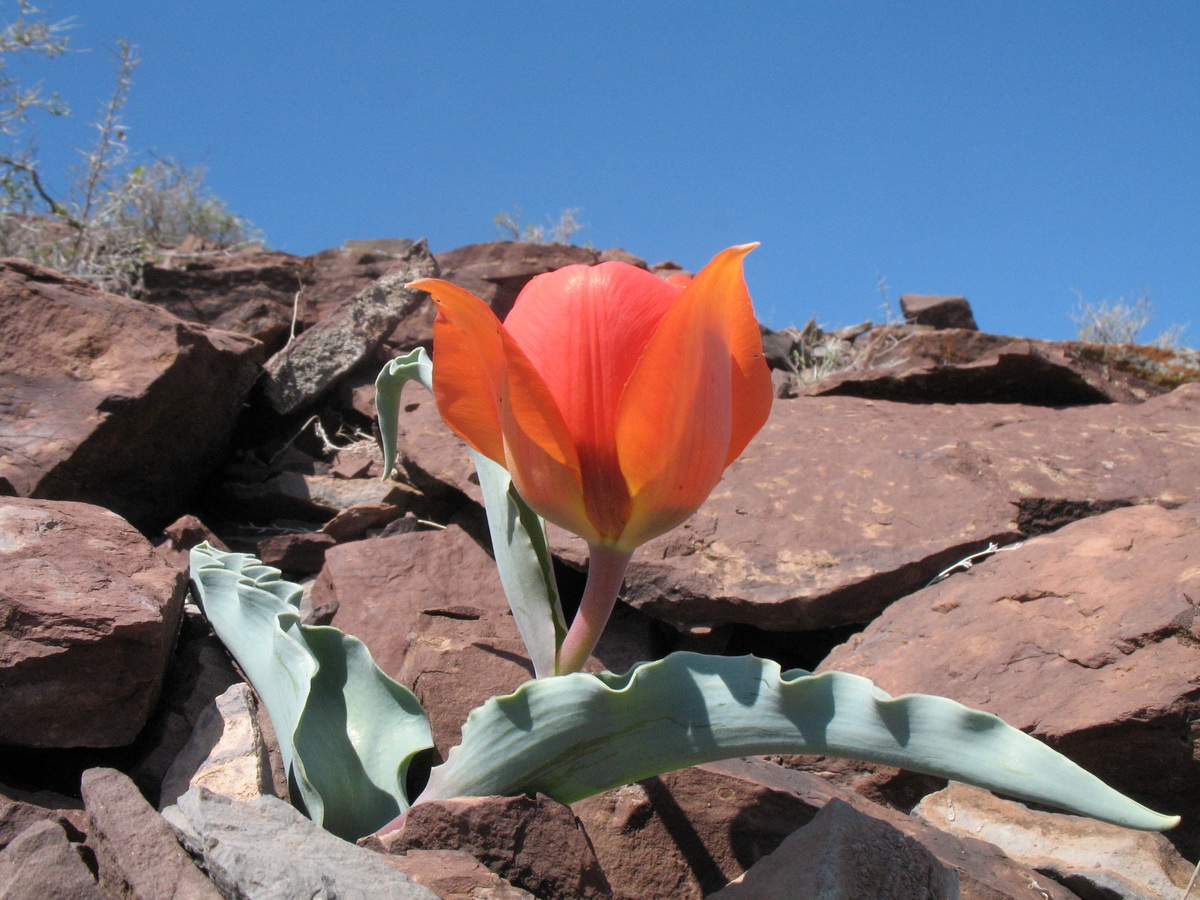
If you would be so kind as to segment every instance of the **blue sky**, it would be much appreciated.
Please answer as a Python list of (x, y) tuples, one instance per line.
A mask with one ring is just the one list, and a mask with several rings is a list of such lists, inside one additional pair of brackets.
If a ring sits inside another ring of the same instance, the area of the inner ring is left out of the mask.
[(1145, 338), (1170, 325), (1191, 323), (1183, 342), (1200, 345), (1200, 2), (1011, 1), (993, 2), (567, 2), (210, 1), (170, 4), (155, 0), (42, 0), (52, 18), (74, 17), (73, 44), (91, 51), (13, 70), (59, 92), (75, 108), (72, 122), (38, 122), (44, 170), (61, 175), (113, 81), (109, 45), (122, 36), (138, 46), (142, 59), (125, 116), (131, 145), (207, 166), (213, 191), (263, 230), (270, 246), (304, 255), (356, 238), (426, 236), (435, 251), (495, 238), (494, 215), (517, 208), (535, 224), (575, 206), (586, 226), (575, 240), (696, 269), (728, 244), (762, 241), (747, 261), (747, 278), (761, 318), (771, 326), (802, 325), (811, 315), (829, 327), (883, 317), (877, 279), (884, 278), (893, 304), (903, 292), (964, 294), (987, 331), (1056, 339), (1072, 337), (1075, 290), (1092, 302), (1148, 291), (1156, 312)]

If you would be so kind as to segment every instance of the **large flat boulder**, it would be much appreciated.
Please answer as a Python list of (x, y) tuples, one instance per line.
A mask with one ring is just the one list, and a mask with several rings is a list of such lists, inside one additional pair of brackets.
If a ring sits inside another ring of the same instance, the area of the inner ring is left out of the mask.
[(1033, 733), (1119, 789), (1165, 812), (1185, 815), (1176, 837), (1186, 848), (1195, 838), (1194, 810), (1200, 787), (1195, 726), (1200, 710), (1195, 672), (1200, 671), (1200, 633), (1196, 625), (1200, 591), (1200, 505), (1172, 510), (1153, 505), (1121, 509), (1078, 522), (998, 554), (892, 605), (873, 624), (831, 653), (820, 667), (862, 674), (890, 693), (920, 692), (945, 696), (998, 715), (1016, 728)]
[[(896, 600), (923, 587), (941, 571), (994, 542), (1000, 546), (1115, 507), (1148, 502), (1176, 505), (1200, 495), (1200, 447), (1195, 434), (1200, 415), (1200, 384), (1189, 384), (1139, 405), (1109, 404), (1064, 409), (1016, 405), (917, 405), (837, 397), (805, 397), (777, 402), (768, 422), (699, 511), (679, 527), (636, 551), (622, 598), (651, 615), (682, 626), (735, 621), (770, 630), (803, 630), (870, 621)], [(587, 549), (578, 538), (552, 527), (551, 542), (555, 552), (573, 564), (582, 565)]]
[(249, 338), (188, 323), (152, 305), (100, 291), (86, 283), (19, 260), (0, 261), (0, 476), (17, 496), (86, 502), (112, 509), (143, 529), (159, 528), (178, 517), (186, 500), (223, 461), (236, 416), (259, 370), (260, 344)]

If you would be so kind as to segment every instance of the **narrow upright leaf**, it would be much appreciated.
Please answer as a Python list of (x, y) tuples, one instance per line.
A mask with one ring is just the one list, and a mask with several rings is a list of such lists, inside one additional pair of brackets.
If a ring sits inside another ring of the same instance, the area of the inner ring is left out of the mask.
[[(494, 555), (502, 585), (519, 631), (525, 643), (537, 677), (553, 675), (559, 647), (566, 631), (543, 520), (516, 494), (507, 470), (471, 449), (483, 498)], [(402, 389), (409, 380), (416, 380), (432, 391), (433, 365), (422, 347), (388, 363), (376, 380), (376, 403), (385, 459), (384, 470), (390, 476), (397, 459), (397, 437)]]

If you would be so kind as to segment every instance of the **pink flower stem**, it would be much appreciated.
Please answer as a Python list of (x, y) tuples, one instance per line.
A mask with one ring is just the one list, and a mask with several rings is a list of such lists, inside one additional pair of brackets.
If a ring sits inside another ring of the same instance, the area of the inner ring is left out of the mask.
[(610, 616), (622, 584), (632, 553), (594, 544), (590, 549), (587, 580), (581, 603), (560, 649), (556, 674), (567, 674), (580, 671), (594, 648)]

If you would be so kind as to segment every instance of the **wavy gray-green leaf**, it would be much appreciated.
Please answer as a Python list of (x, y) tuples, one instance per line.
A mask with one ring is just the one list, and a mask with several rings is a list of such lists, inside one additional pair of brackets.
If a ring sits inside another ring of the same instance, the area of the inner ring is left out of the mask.
[(843, 672), (782, 672), (776, 663), (751, 657), (716, 657), (686, 652), (636, 666), (626, 675), (579, 673), (529, 682), (510, 695), (490, 699), (470, 714), (461, 742), (433, 772), (421, 800), (464, 795), (544, 793), (568, 804), (614, 787), (690, 765), (732, 757), (776, 753), (805, 753), (857, 758), (962, 781), (1128, 827), (1159, 831), (1176, 825), (1179, 818), (1160, 815), (1117, 792), (1045, 744), (990, 715), (942, 697), (914, 694), (892, 697), (864, 678)]
[(348, 841), (373, 832), (408, 808), (405, 780), (413, 756), (433, 745), (428, 720), (414, 694), (378, 669), (365, 645), (335, 628), (301, 625), (298, 610), (301, 588), (281, 579), (279, 571), (246, 554), (222, 552), (204, 543), (191, 551), (192, 578), (202, 607), (219, 638), (230, 651), (264, 703), (277, 733), (294, 800), (313, 821)]

